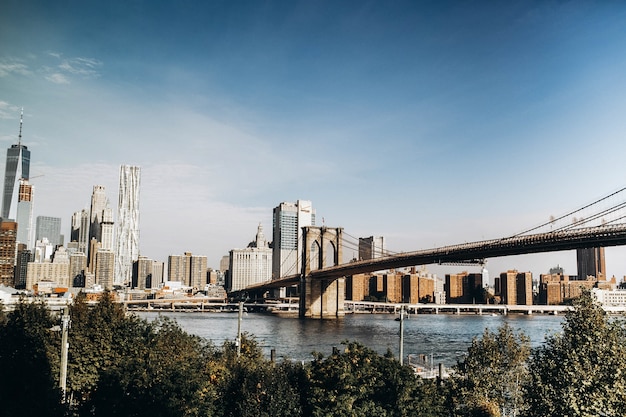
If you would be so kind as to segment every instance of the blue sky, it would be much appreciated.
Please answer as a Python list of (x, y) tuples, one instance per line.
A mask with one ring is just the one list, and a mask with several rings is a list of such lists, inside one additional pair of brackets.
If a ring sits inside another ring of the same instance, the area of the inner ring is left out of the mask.
[[(384, 235), (391, 250), (404, 251), (510, 235), (580, 206), (625, 185), (626, 67), (626, 6), (620, 2), (566, 1), (551, 2), (331, 1), (124, 1), (4, 1), (0, 7), (0, 146), (6, 147), (17, 140), (20, 107), (25, 107), (23, 140), (32, 152), (32, 177), (36, 188), (35, 215), (61, 216), (67, 237), (71, 213), (88, 206), (92, 185), (105, 184), (112, 206), (116, 206), (119, 164), (142, 165), (141, 216), (141, 254), (160, 260), (185, 251), (207, 255), (212, 267), (230, 248), (243, 247), (253, 238), (259, 221), (271, 237), (271, 209), (281, 202), (309, 199), (328, 226), (341, 226), (352, 236)], [(491, 275), (510, 268), (542, 273), (558, 263), (575, 275), (574, 255), (565, 253), (490, 260)], [(626, 274), (625, 250), (618, 248), (607, 251), (607, 272), (620, 278)]]

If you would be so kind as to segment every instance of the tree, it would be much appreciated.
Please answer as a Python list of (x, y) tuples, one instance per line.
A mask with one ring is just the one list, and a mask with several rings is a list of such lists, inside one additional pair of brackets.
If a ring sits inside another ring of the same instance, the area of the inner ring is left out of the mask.
[(0, 326), (0, 361), (1, 365), (0, 390), (0, 409), (3, 416), (45, 415), (52, 416), (62, 416), (61, 394), (58, 384), (60, 357), (60, 335), (50, 330), (57, 322), (43, 302), (29, 303), (22, 299), (11, 312), (7, 314), (6, 319)]
[(148, 416), (153, 417), (188, 416), (206, 416), (213, 415), (216, 397), (215, 380), (212, 376), (211, 365), (212, 347), (200, 338), (186, 333), (173, 321), (163, 318), (151, 322), (129, 315), (119, 322), (113, 329), (111, 350), (114, 354), (111, 361), (99, 370), (96, 384), (80, 408), (82, 415), (105, 416)]
[(244, 332), (241, 339), (241, 355), (237, 356), (237, 345), (230, 341), (225, 342), (219, 355), (225, 371), (219, 387), (219, 402), (220, 412), (222, 416), (253, 417), (261, 417), (298, 416), (302, 415), (302, 404), (301, 389), (305, 375), (302, 365), (286, 361), (279, 364), (274, 363), (264, 358), (262, 351), (254, 337)]
[(563, 324), (563, 332), (548, 337), (544, 345), (535, 350), (529, 362), (530, 377), (524, 387), (527, 406), (525, 416), (626, 416), (626, 331), (622, 320), (608, 317), (602, 308), (594, 302), (589, 291), (585, 291), (579, 299), (574, 302), (574, 309), (566, 314)]
[(124, 308), (119, 304), (112, 301), (110, 293), (105, 292), (96, 305), (88, 306), (85, 294), (79, 293), (70, 308), (71, 327), (69, 333), (68, 376), (67, 386), (69, 398), (78, 406), (87, 401), (97, 385), (102, 372), (117, 361), (119, 357), (116, 352), (115, 334), (117, 330), (126, 319)]
[(418, 378), (409, 366), (403, 366), (389, 353), (383, 356), (356, 342), (344, 342), (345, 348), (342, 352), (335, 352), (326, 359), (319, 353), (315, 354), (312, 363), (307, 367), (308, 377), (308, 386), (304, 396), (307, 400), (305, 415), (318, 416), (430, 416), (443, 415), (442, 399), (433, 385)]
[(522, 384), (528, 379), (528, 374), (526, 362), (530, 354), (530, 342), (528, 337), (521, 333), (516, 334), (506, 322), (495, 333), (485, 328), (482, 338), (474, 338), (465, 359), (457, 364), (455, 371), (449, 382), (450, 386), (451, 404), (454, 414), (460, 416), (487, 416), (516, 415), (523, 405), (522, 390)]

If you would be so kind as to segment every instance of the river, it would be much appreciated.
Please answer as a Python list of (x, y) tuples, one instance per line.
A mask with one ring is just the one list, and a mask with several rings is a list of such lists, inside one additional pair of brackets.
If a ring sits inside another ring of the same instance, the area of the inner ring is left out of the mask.
[[(241, 323), (242, 331), (253, 335), (269, 359), (271, 349), (275, 350), (277, 358), (304, 361), (313, 359), (311, 353), (317, 351), (328, 357), (334, 347), (341, 347), (342, 340), (358, 341), (380, 353), (385, 353), (389, 348), (397, 358), (399, 350), (399, 322), (394, 314), (350, 314), (339, 320), (305, 320), (266, 313), (245, 313)], [(447, 367), (454, 365), (466, 352), (473, 338), (482, 335), (486, 327), (494, 332), (505, 321), (516, 331), (521, 331), (529, 337), (533, 348), (543, 343), (546, 335), (561, 330), (562, 316), (540, 315), (485, 315), (417, 314), (404, 320), (404, 355), (423, 354), (432, 357), (434, 363), (442, 363)], [(138, 316), (151, 320), (162, 314), (175, 320), (186, 332), (211, 340), (217, 347), (227, 340), (235, 340), (237, 332), (238, 313), (139, 312)]]

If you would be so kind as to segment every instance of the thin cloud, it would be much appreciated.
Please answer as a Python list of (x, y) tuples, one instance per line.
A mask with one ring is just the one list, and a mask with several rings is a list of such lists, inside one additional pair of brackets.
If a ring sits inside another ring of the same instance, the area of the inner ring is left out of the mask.
[(92, 58), (86, 58), (78, 57), (76, 58), (66, 59), (57, 67), (71, 74), (78, 75), (85, 77), (95, 77), (99, 76), (98, 68), (102, 67), (102, 62)]
[(0, 101), (0, 119), (8, 120), (15, 119), (18, 111), (19, 111), (19, 107), (17, 106), (12, 105), (7, 102), (3, 101)]
[(66, 76), (60, 73), (54, 73), (49, 75), (48, 75), (44, 78), (47, 80), (57, 84), (70, 84), (70, 82)]
[(70, 84), (73, 77), (81, 77), (85, 79), (96, 78), (100, 76), (99, 68), (102, 66), (102, 62), (94, 58), (83, 57), (63, 58), (62, 53), (48, 52), (47, 55), (61, 62), (52, 66), (43, 66), (41, 70), (45, 75), (45, 79), (56, 84)]
[(9, 60), (0, 61), (0, 77), (5, 77), (12, 74), (28, 75), (30, 72), (27, 66), (19, 61)]

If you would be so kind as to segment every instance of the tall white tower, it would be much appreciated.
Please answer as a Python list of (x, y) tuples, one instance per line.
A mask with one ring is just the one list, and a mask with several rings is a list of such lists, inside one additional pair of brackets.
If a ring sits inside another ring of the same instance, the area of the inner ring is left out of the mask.
[(307, 226), (315, 226), (315, 211), (312, 207), (311, 201), (299, 200), (295, 203), (283, 202), (273, 210), (273, 254), (272, 279), (277, 279), (289, 275), (297, 274), (301, 272), (302, 235), (302, 227)]
[(115, 257), (115, 265), (114, 284), (130, 284), (132, 281), (132, 272), (133, 262), (139, 259), (139, 202), (140, 180), (140, 167), (136, 166), (122, 165), (120, 169), (119, 201), (116, 228)]

